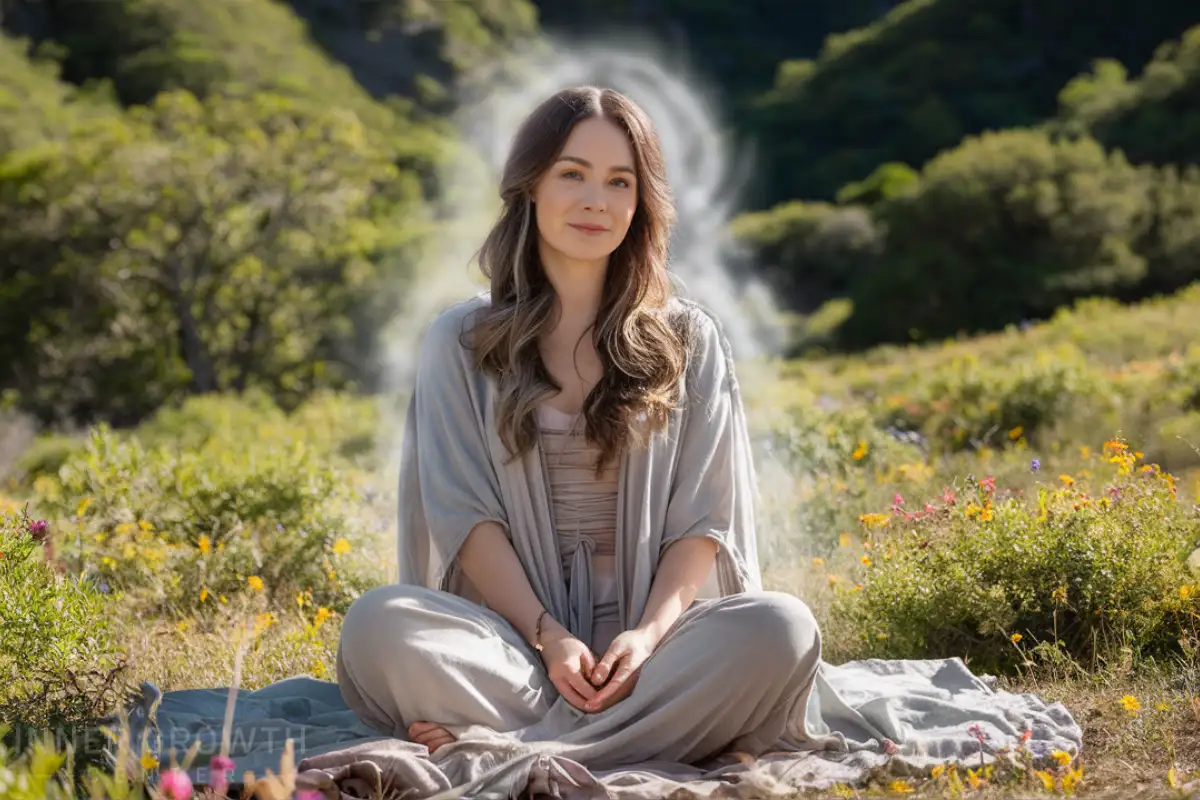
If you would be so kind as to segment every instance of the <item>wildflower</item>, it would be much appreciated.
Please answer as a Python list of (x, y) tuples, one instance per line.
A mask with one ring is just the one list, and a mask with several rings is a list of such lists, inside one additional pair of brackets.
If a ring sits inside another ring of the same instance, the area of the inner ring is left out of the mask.
[(1161, 711), (1169, 711), (1169, 706), (1165, 702), (1161, 702), (1156, 706), (1156, 710)]
[(851, 546), (851, 537), (847, 533), (843, 533), (839, 535), (839, 546), (844, 548)]
[(1023, 426), (1018, 425), (1009, 431), (1008, 434), (1010, 440), (1015, 441), (1021, 437), (1023, 433)]
[(1059, 765), (1064, 767), (1069, 765), (1072, 760), (1072, 756), (1067, 752), (1060, 750), (1052, 750), (1051, 756)]
[(1051, 598), (1056, 604), (1066, 604), (1067, 600), (1068, 590), (1067, 585), (1063, 584), (1052, 591)]
[(1018, 633), (1014, 633), (1009, 637), (1013, 644), (1018, 644), (1023, 638), (1022, 634)]
[(989, 500), (979, 514), (980, 521), (990, 521), (994, 517), (993, 508)]
[(890, 519), (887, 515), (875, 513), (860, 515), (859, 519), (867, 528), (882, 527), (889, 524)]
[(211, 551), (211, 540), (209, 536), (205, 535), (200, 535), (198, 542), (198, 548), (202, 554), (209, 554)]
[(823, 566), (825, 562), (823, 558), (817, 557), (812, 558), (812, 564), (815, 566)]
[(225, 796), (228, 786), (228, 777), (235, 767), (234, 761), (226, 755), (216, 754), (210, 761), (209, 767), (211, 772), (211, 778), (209, 783), (219, 798)]
[(900, 493), (896, 493), (893, 500), (893, 507), (902, 507), (905, 502), (901, 494)]
[(889, 755), (896, 755), (899, 751), (899, 746), (894, 741), (889, 738), (884, 738), (882, 741), (884, 752)]
[(1027, 727), (1020, 735), (1020, 742), (1028, 742), (1032, 736), (1032, 732), (1031, 728)]
[(1169, 786), (1174, 789), (1179, 787), (1179, 783), (1176, 768), (1173, 764), (1168, 771), (1166, 780)]
[(982, 728), (980, 724), (976, 723), (968, 728), (967, 732), (982, 745), (989, 737), (987, 733)]
[(190, 779), (184, 771), (177, 769), (171, 769), (161, 774), (160, 787), (163, 793), (171, 800), (190, 800), (192, 796), (192, 784)]
[(1043, 786), (1046, 791), (1053, 791), (1055, 787), (1055, 780), (1052, 774), (1047, 771), (1041, 770), (1033, 772), (1034, 774), (1041, 779)]
[(1062, 779), (1062, 783), (1063, 791), (1068, 794), (1073, 793), (1076, 785), (1083, 777), (1083, 771), (1081, 766), (1076, 768), (1068, 770)]
[(865, 440), (859, 440), (857, 446), (852, 455), (854, 460), (858, 461), (864, 458), (868, 454), (869, 450), (868, 446)]
[(826, 575), (829, 586), (833, 587), (841, 580), (840, 576), (832, 574)]
[(947, 487), (943, 492), (942, 499), (943, 503), (947, 505), (954, 505), (956, 502), (956, 493)]
[(248, 577), (248, 584), (253, 591), (262, 591), (264, 587), (264, 584), (260, 576), (253, 575)]
[(339, 556), (345, 554), (351, 551), (351, 544), (346, 538), (342, 537), (336, 540), (332, 547), (332, 551)]
[(264, 612), (256, 615), (255, 620), (255, 634), (262, 633), (274, 625), (277, 619), (273, 612)]
[(1035, 458), (1031, 460), (1030, 471), (1033, 472), (1038, 472), (1041, 468), (1041, 464), (1040, 459)]
[(1193, 586), (1186, 585), (1179, 588), (1179, 596), (1181, 600), (1185, 600), (1189, 599), (1193, 592)]
[(872, 562), (868, 556), (864, 555), (860, 558), (860, 562), (865, 566), (870, 567)]
[(1141, 709), (1140, 701), (1135, 697), (1131, 695), (1127, 695), (1122, 698), (1120, 702), (1123, 708), (1131, 714), (1134, 714)]
[(931, 772), (931, 778), (935, 780), (939, 779), (945, 772), (946, 768), (945, 764), (941, 764), (934, 766)]
[(1059, 479), (1068, 487), (1074, 485), (1075, 480), (1072, 476), (1065, 474), (1060, 474)]
[(996, 490), (996, 484), (995, 486), (996, 479), (994, 476), (990, 476), (980, 481), (980, 485), (990, 494), (994, 494)]
[(327, 608), (322, 606), (318, 608), (313, 624), (314, 629), (320, 628), (322, 624), (332, 616), (332, 612)]
[(91, 502), (91, 497), (85, 497), (78, 503), (76, 514), (77, 517), (82, 517), (85, 513)]
[(209, 593), (207, 587), (202, 587), (200, 593), (200, 602), (203, 603), (205, 602), (207, 598)]
[(888, 789), (892, 792), (902, 794), (914, 792), (914, 788), (905, 780), (899, 779), (891, 782)]
[(48, 522), (44, 520), (38, 520), (29, 523), (29, 533), (34, 540), (39, 542), (45, 539), (48, 533)]
[(149, 771), (156, 768), (160, 762), (148, 751), (141, 756), (140, 762), (141, 766), (144, 771)]

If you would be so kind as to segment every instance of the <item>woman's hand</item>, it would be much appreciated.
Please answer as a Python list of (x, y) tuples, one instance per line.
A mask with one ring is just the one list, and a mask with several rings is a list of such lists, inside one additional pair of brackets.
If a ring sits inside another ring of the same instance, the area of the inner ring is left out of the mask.
[(603, 688), (585, 704), (584, 710), (591, 712), (603, 711), (621, 700), (631, 692), (636, 684), (642, 666), (650, 656), (656, 645), (654, 636), (638, 628), (620, 633), (613, 641), (602, 659), (591, 672), (592, 683)]
[(560, 624), (547, 618), (548, 624), (542, 633), (543, 648), (541, 656), (552, 682), (561, 695), (574, 707), (584, 710), (586, 704), (597, 696), (597, 691), (589, 679), (596, 664), (595, 656), (587, 646)]

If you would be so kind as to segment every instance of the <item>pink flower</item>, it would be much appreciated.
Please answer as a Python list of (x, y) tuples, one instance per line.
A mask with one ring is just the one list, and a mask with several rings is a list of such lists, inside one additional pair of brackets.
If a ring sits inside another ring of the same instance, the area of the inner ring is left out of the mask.
[(888, 755), (894, 755), (899, 752), (899, 748), (897, 744), (890, 739), (886, 738), (882, 742), (884, 751)]
[(160, 789), (170, 800), (192, 800), (192, 782), (186, 773), (178, 769), (171, 769), (162, 773), (160, 779)]
[(996, 484), (995, 486), (996, 479), (994, 476), (990, 476), (980, 481), (980, 483), (988, 493), (995, 493), (996, 489)]
[(29, 523), (29, 532), (32, 538), (36, 541), (41, 541), (46, 538), (48, 531), (48, 522), (45, 520), (38, 520)]
[(225, 795), (229, 785), (228, 776), (233, 770), (235, 766), (233, 760), (226, 755), (218, 754), (210, 760), (211, 777), (209, 785), (220, 797)]

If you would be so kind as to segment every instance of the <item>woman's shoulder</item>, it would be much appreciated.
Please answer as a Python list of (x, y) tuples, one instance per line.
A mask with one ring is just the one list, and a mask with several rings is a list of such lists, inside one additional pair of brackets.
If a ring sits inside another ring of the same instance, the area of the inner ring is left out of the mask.
[(437, 314), (427, 328), (422, 347), (425, 352), (443, 357), (463, 350), (463, 336), (470, 330), (479, 311), (490, 306), (490, 295), (486, 292), (453, 304)]
[(682, 328), (688, 341), (690, 354), (694, 357), (717, 350), (728, 351), (728, 343), (719, 318), (711, 309), (694, 300), (674, 295), (668, 302), (666, 310), (675, 324)]

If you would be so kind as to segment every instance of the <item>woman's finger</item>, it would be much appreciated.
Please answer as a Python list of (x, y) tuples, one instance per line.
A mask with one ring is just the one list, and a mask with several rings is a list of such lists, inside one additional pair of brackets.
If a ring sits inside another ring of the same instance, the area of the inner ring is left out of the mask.
[(431, 741), (426, 744), (427, 748), (431, 754), (443, 746), (451, 743), (455, 741), (454, 737), (444, 734), (434, 737)]
[(560, 695), (575, 708), (583, 711), (587, 702), (579, 694), (566, 680), (553, 682)]
[(623, 648), (619, 641), (614, 641), (599, 663), (588, 673), (593, 684), (599, 685), (604, 683), (615, 666), (617, 662), (628, 655), (627, 651)]
[(628, 660), (624, 660), (612, 677), (598, 693), (595, 697), (589, 700), (589, 706), (601, 706), (620, 691), (624, 686), (633, 672)]
[(570, 684), (582, 697), (586, 702), (591, 700), (597, 695), (597, 690), (588, 680), (582, 672), (573, 671), (567, 675)]

